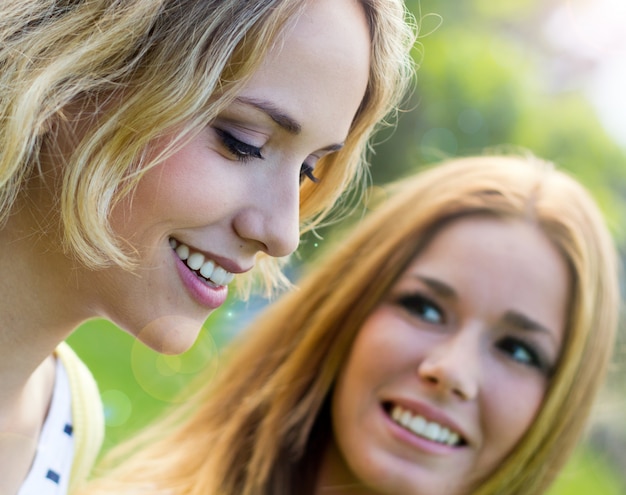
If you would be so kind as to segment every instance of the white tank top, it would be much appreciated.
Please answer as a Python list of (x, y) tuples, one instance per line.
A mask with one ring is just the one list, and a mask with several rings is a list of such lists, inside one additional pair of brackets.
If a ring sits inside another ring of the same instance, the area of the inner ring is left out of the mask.
[(36, 454), (30, 470), (17, 495), (67, 495), (69, 479), (74, 456), (74, 443), (71, 407), (71, 395), (68, 377), (61, 360), (57, 358), (55, 383), (49, 411), (44, 423), (39, 440)]

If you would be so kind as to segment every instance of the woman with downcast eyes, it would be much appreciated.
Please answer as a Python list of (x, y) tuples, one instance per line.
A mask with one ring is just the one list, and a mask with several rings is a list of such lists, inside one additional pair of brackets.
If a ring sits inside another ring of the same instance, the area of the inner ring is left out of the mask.
[(4, 1), (0, 21), (0, 221), (2, 288), (0, 303), (0, 492), (10, 494), (60, 494), (78, 485), (89, 470), (101, 442), (103, 423), (95, 383), (83, 365), (62, 341), (82, 322), (95, 317), (105, 317), (155, 350), (166, 353), (181, 353), (193, 343), (206, 317), (225, 301), (230, 282), (256, 270), (268, 290), (282, 283), (278, 261), (296, 249), (300, 233), (324, 220), (343, 191), (358, 183), (364, 169), (364, 151), (377, 124), (398, 106), (411, 78), (410, 50), (416, 35), (400, 0), (19, 0)]
[(619, 301), (616, 251), (600, 212), (587, 191), (572, 177), (535, 158), (484, 156), (452, 160), (390, 186), (390, 199), (318, 261), (296, 290), (269, 307), (228, 350), (215, 380), (205, 379), (190, 401), (110, 457), (118, 465), (88, 491), (89, 495), (143, 493), (245, 495), (469, 495), (535, 495), (544, 493), (576, 445), (607, 367), (615, 333)]

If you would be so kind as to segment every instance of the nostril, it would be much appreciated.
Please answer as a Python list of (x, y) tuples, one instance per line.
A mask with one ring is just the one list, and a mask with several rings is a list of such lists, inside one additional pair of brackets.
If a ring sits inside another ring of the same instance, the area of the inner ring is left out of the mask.
[(426, 381), (432, 384), (438, 384), (439, 382), (439, 380), (434, 376), (428, 376), (424, 378), (427, 380)]
[(463, 391), (464, 390), (458, 388), (454, 388), (453, 390), (453, 394), (462, 399), (465, 400), (469, 399), (469, 398), (468, 394)]

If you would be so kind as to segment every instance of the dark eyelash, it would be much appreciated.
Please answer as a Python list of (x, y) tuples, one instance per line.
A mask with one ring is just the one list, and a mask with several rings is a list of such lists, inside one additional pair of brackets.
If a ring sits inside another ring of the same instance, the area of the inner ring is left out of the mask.
[(261, 153), (261, 148), (246, 143), (236, 138), (231, 134), (223, 129), (215, 128), (215, 132), (219, 137), (224, 145), (232, 155), (234, 155), (238, 161), (246, 162), (254, 158), (264, 159)]
[[(444, 313), (440, 306), (439, 306), (430, 299), (419, 294), (411, 294), (402, 296), (397, 299), (397, 303), (410, 313), (427, 322), (427, 323), (436, 324), (445, 323), (445, 318)], [(426, 311), (430, 309), (436, 312), (440, 321), (432, 321), (428, 316)]]
[(531, 367), (535, 367), (547, 375), (551, 374), (552, 368), (542, 354), (532, 345), (519, 339), (511, 337), (508, 337), (501, 340), (498, 344), (498, 348), (512, 356), (513, 356), (513, 351), (515, 347), (522, 347), (529, 356), (530, 361), (526, 363), (521, 361), (516, 361)]
[(314, 183), (319, 183), (320, 179), (313, 174), (314, 168), (309, 165), (305, 163), (303, 163), (301, 167), (300, 174), (300, 183), (304, 182), (305, 177), (312, 181)]

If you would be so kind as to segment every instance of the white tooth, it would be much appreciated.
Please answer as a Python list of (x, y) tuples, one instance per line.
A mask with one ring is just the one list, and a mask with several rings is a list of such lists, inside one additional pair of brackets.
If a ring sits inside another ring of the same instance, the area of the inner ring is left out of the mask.
[(422, 434), (428, 438), (434, 441), (436, 441), (439, 435), (440, 427), (437, 423), (431, 422), (427, 425), (425, 432)]
[(399, 420), (399, 421), (403, 426), (408, 427), (411, 421), (412, 417), (411, 413), (408, 411), (404, 411), (401, 416)]
[(183, 244), (181, 244), (176, 248), (176, 252), (179, 258), (184, 261), (185, 260), (189, 257), (189, 247)]
[(214, 271), (215, 265), (215, 263), (211, 260), (210, 260), (205, 263), (204, 263), (200, 269), (200, 274), (207, 279), (211, 277)]
[(459, 441), (459, 435), (453, 432), (451, 432), (448, 438), (447, 443), (449, 445), (456, 445)]
[(409, 425), (410, 429), (415, 433), (421, 435), (423, 435), (426, 429), (427, 423), (425, 419), (423, 417), (419, 416), (415, 416), (412, 420)]
[(220, 266), (216, 266), (211, 277), (211, 281), (212, 279), (213, 283), (220, 286), (223, 285), (226, 278), (227, 272), (221, 267)]
[(171, 238), (169, 238), (169, 245), (170, 245), (172, 249), (176, 249), (177, 245), (177, 241), (175, 239)]
[(394, 406), (392, 410), (392, 412), (391, 416), (394, 420), (394, 421), (398, 422), (403, 412), (403, 409), (399, 406)]
[(233, 280), (235, 276), (233, 273), (227, 272), (226, 275), (225, 279), (223, 283), (224, 285), (228, 285)]
[(200, 253), (193, 253), (188, 257), (187, 261), (187, 265), (193, 270), (197, 270), (203, 266), (204, 262), (204, 256)]
[(450, 432), (447, 428), (443, 427), (441, 427), (437, 441), (441, 443), (447, 443), (447, 440), (450, 434)]

